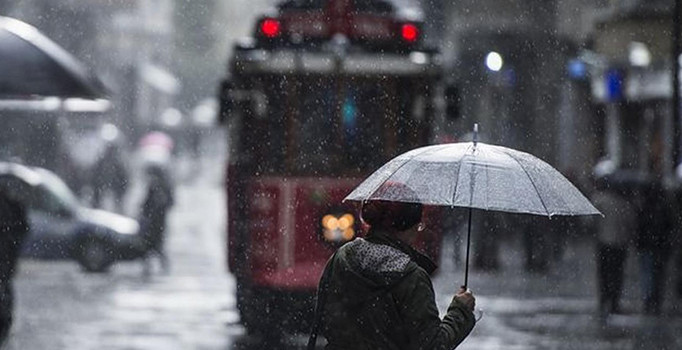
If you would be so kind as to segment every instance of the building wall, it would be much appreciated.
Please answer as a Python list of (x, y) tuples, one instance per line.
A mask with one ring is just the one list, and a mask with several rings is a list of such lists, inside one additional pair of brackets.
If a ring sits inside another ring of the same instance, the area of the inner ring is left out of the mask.
[[(463, 90), (462, 119), (454, 123), (452, 132), (457, 136), (466, 133), (474, 122), (480, 123), (489, 141), (529, 151), (557, 166), (565, 173), (572, 173), (583, 182), (592, 177), (592, 168), (604, 154), (604, 145), (609, 143), (602, 127), (605, 107), (593, 93), (590, 83), (603, 86), (604, 67), (589, 66), (586, 78), (568, 78), (567, 62), (589, 51), (600, 60), (598, 64), (613, 65), (627, 63), (631, 42), (643, 42), (651, 52), (653, 66), (669, 66), (671, 34), (670, 10), (673, 2), (660, 0), (605, 0), (529, 1), (457, 0), (446, 4), (446, 34), (443, 44), (444, 56), (452, 65), (450, 78), (460, 83)], [(483, 61), (486, 53), (493, 50), (502, 53), (507, 66), (496, 74), (483, 68)], [(658, 116), (666, 110), (659, 98), (647, 110), (655, 110)], [(639, 85), (652, 84), (653, 76), (637, 72), (647, 80)]]
[[(672, 15), (673, 1), (612, 1), (608, 10), (597, 19), (593, 33), (594, 42), (593, 49), (602, 62), (594, 71), (592, 78), (594, 86), (604, 85), (607, 81), (602, 77), (617, 69), (621, 78), (622, 94), (595, 93), (597, 103), (602, 105), (612, 113), (608, 117), (619, 122), (610, 122), (605, 132), (607, 140), (606, 157), (614, 161), (619, 169), (629, 169), (673, 179), (677, 162), (673, 157), (674, 135), (672, 131), (675, 124), (672, 117), (672, 42), (673, 30)], [(646, 48), (651, 59), (648, 64), (638, 64), (632, 60), (630, 55), (635, 44)], [(659, 165), (654, 160), (662, 156), (663, 162)]]
[[(447, 12), (449, 14), (446, 39), (443, 48), (446, 59), (452, 63), (452, 79), (463, 84), (464, 97), (462, 119), (454, 128), (454, 134), (461, 134), (470, 129), (474, 122), (479, 122), (490, 142), (527, 150), (534, 150), (537, 155), (551, 162), (555, 160), (555, 144), (557, 128), (556, 112), (559, 102), (559, 85), (564, 73), (563, 62), (570, 44), (559, 31), (560, 27), (558, 20), (567, 17), (562, 13), (557, 1), (534, 1), (530, 2), (506, 1), (484, 1), (460, 0), (451, 2)], [(491, 51), (499, 52), (503, 57), (505, 64), (500, 72), (491, 72), (484, 67), (485, 55)]]

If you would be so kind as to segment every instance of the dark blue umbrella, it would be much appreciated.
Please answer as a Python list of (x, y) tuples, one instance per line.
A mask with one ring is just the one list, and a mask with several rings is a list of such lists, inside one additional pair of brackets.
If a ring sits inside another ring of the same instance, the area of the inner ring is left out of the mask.
[(106, 94), (106, 90), (102, 84), (85, 66), (69, 53), (34, 27), (21, 21), (12, 18), (0, 16), (0, 71), (0, 100), (28, 100), (47, 97), (94, 99), (103, 98)]

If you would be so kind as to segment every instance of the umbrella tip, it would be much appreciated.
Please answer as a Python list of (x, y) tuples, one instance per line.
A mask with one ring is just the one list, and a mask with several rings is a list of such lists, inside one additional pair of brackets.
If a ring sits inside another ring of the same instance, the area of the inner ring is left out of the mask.
[(478, 132), (479, 126), (478, 128), (478, 123), (474, 123), (473, 132), (473, 142), (475, 146), (478, 141)]

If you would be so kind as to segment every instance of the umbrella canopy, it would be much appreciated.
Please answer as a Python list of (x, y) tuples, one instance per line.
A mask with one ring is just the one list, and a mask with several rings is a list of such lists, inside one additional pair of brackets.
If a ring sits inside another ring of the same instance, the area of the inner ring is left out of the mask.
[(3, 72), (0, 76), (0, 100), (24, 100), (39, 97), (51, 97), (95, 99), (102, 97), (107, 93), (101, 82), (88, 72), (84, 65), (57, 44), (43, 34), (34, 27), (16, 19), (0, 16), (0, 68)]
[[(500, 146), (491, 145), (479, 142), (465, 142), (428, 146), (414, 149), (396, 157), (377, 170), (348, 195), (344, 200), (360, 201), (377, 200), (412, 202), (419, 202), (425, 204), (464, 207), (518, 213), (525, 213), (550, 216), (557, 215), (587, 215), (600, 213), (578, 189), (553, 167), (536, 157), (527, 153)], [(403, 183), (413, 190), (406, 194), (401, 186), (385, 186), (391, 183)]]

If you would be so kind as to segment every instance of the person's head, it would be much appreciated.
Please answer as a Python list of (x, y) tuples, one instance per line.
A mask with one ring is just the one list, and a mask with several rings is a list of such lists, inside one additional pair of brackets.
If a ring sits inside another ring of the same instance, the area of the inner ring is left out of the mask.
[(399, 232), (404, 231), (413, 227), (420, 223), (422, 218), (422, 204), (418, 203), (412, 203), (378, 200), (363, 203), (361, 215), (363, 220), (373, 228), (394, 232)]
[(145, 167), (146, 173), (149, 175), (161, 175), (166, 172), (162, 164), (157, 163), (153, 162), (149, 162)]

